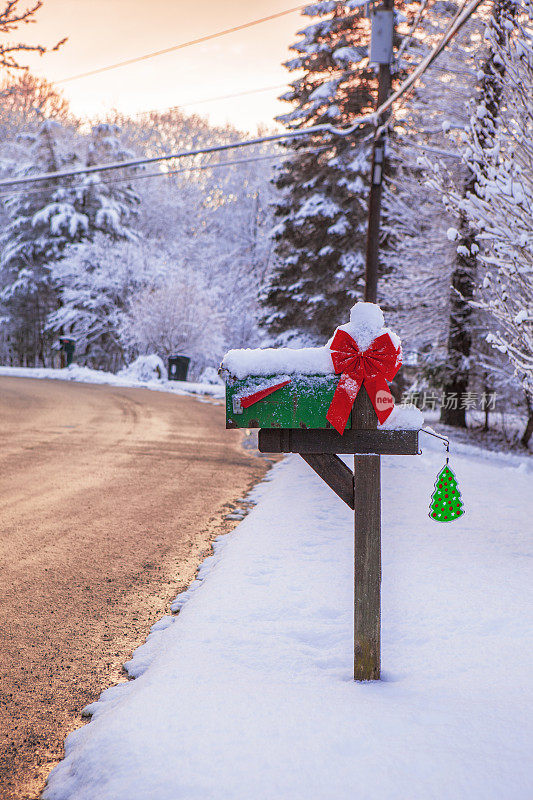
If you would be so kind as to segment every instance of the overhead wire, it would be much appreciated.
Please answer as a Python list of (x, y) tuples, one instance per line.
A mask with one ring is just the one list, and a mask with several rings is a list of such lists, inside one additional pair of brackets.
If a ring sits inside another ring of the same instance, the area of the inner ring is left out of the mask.
[(165, 54), (183, 49), (218, 38), (297, 12), (305, 8), (308, 4), (307, 3), (278, 12), (272, 14), (258, 19), (187, 41), (156, 51), (90, 70), (57, 80), (55, 84), (62, 84), (99, 74), (154, 58)]
[(463, 156), (459, 153), (421, 144), (411, 142), (406, 140), (401, 140), (402, 148), (414, 149), (438, 155), (447, 158), (452, 158), (456, 160), (461, 160)]
[[(428, 67), (447, 74), (450, 73), (468, 77), (476, 74), (476, 72), (471, 70), (465, 70), (455, 69), (451, 67), (442, 67), (436, 64), (432, 63)], [(457, 10), (441, 38), (445, 38), (450, 31), (454, 28), (456, 22), (463, 12), (467, 4), (467, 0), (463, 0), (462, 5)], [(425, 59), (422, 59), (417, 66), (416, 64), (415, 69), (424, 63)], [(471, 55), (465, 54), (465, 61), (472, 57)], [(411, 33), (409, 38), (412, 38)], [(469, 14), (468, 17), (472, 15)], [(439, 50), (440, 55), (441, 50)]]
[[(377, 111), (376, 115), (381, 115), (391, 108), (394, 103), (408, 92), (422, 75), (431, 65), (433, 61), (437, 58), (447, 45), (477, 9), (486, 0), (473, 0), (469, 3), (465, 0), (446, 31), (432, 50), (419, 64), (395, 92), (391, 94)], [(386, 122), (380, 126), (376, 135), (379, 135), (390, 127), (394, 118), (393, 112)]]
[[(462, 70), (449, 67), (444, 68), (434, 64), (432, 64), (430, 68), (441, 72), (454, 74), (465, 77), (476, 77), (477, 73), (474, 69), (470, 70)], [(466, 61), (469, 58), (473, 58), (473, 56), (468, 56), (468, 54), (465, 58)]]
[[(281, 89), (286, 87), (288, 85), (286, 84), (271, 85), (271, 86), (247, 90), (206, 98), (176, 104), (167, 109), (160, 110), (159, 113), (165, 113), (172, 110), (208, 103), (224, 100), (237, 98), (259, 93)], [(153, 113), (158, 113), (158, 109), (151, 109), (147, 111), (136, 112), (134, 116)]]
[[(263, 92), (281, 89), (285, 89), (289, 91), (293, 88), (291, 83), (286, 82), (282, 84), (272, 85), (255, 89), (244, 90), (237, 92), (220, 95), (175, 104), (167, 108), (161, 109), (154, 108), (137, 111), (133, 113), (133, 117), (159, 113), (164, 114), (174, 110), (222, 100), (231, 99)], [(354, 70), (349, 70), (343, 69), (338, 71), (343, 78), (357, 72)], [(334, 76), (336, 71), (332, 70), (329, 74)], [(117, 111), (117, 113), (122, 115), (122, 112)], [(124, 116), (130, 116), (125, 113)]]
[(408, 33), (401, 43), (396, 56), (396, 62), (399, 63), (401, 57), (407, 48), (420, 24), (424, 13), (428, 5), (429, 0), (422, 0), (422, 1)]
[[(97, 68), (91, 70), (54, 81), (55, 84), (61, 84), (81, 79), (140, 62), (172, 52), (183, 49), (218, 38), (291, 14), (309, 7), (309, 3), (305, 3), (261, 18), (191, 40), (156, 51)], [(359, 14), (359, 10), (346, 17), (347, 20), (354, 17)], [(335, 0), (336, 4), (340, 4), (344, 0)]]
[(357, 118), (349, 128), (341, 129), (327, 123), (307, 128), (267, 135), (247, 140), (182, 151), (175, 153), (102, 164), (70, 170), (52, 172), (35, 175), (0, 180), (0, 188), (4, 186), (15, 186), (27, 183), (35, 183), (62, 178), (74, 177), (78, 175), (137, 167), (145, 164), (176, 160), (183, 158), (213, 153), (271, 142), (297, 138), (308, 135), (327, 132), (343, 136), (353, 133), (361, 124), (372, 121), (376, 118), (374, 112)]
[[(293, 88), (291, 84), (286, 82), (282, 84), (273, 85), (231, 93), (204, 98), (175, 104), (169, 107), (161, 109), (155, 108), (147, 109), (134, 112), (131, 116), (136, 117), (152, 114), (164, 114), (179, 109), (217, 101), (231, 99), (254, 94), (281, 89), (285, 89), (289, 91)], [(355, 70), (348, 70), (342, 69), (342, 76), (348, 76), (351, 74), (355, 74)], [(121, 116), (129, 117), (131, 115), (115, 110)], [(328, 73), (331, 75), (335, 75), (335, 71)]]
[[(287, 152), (279, 152), (258, 156), (253, 156), (241, 159), (235, 159), (207, 164), (189, 166), (174, 170), (164, 170), (148, 173), (142, 173), (100, 181), (98, 185), (111, 185), (119, 183), (130, 182), (155, 177), (166, 177), (194, 171), (203, 171), (244, 164), (288, 157)], [(74, 186), (68, 187), (55, 185), (47, 187), (11, 192), (0, 193), (0, 198), (19, 196), (42, 195), (62, 188), (68, 191), (76, 191), (80, 186)], [(328, 150), (326, 146), (301, 150), (301, 154), (316, 154)]]

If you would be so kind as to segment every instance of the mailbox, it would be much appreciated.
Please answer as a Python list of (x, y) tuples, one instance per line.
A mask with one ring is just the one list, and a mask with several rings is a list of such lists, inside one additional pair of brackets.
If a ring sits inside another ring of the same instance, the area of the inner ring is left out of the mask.
[[(336, 390), (339, 378), (335, 375), (307, 375), (298, 373), (290, 375), (252, 376), (239, 380), (226, 371), (226, 428), (298, 428), (319, 429), (332, 428), (326, 416)], [(350, 420), (346, 427), (351, 427)]]

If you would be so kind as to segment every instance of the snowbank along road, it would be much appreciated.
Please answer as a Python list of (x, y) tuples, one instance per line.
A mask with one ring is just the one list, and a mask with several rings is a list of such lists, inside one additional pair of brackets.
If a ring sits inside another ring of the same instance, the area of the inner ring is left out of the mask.
[(143, 642), (152, 623), (168, 612), (169, 602), (192, 580), (198, 563), (207, 555), (212, 538), (235, 524), (223, 518), (237, 500), (265, 473), (266, 462), (243, 451), (239, 431), (225, 431), (223, 408), (218, 404), (146, 390), (0, 377), (0, 623), (2, 631), (0, 658), (0, 794), (2, 800), (36, 798), (51, 767), (61, 758), (65, 735), (80, 724), (80, 710), (112, 683), (126, 679), (120, 668), (135, 647)]

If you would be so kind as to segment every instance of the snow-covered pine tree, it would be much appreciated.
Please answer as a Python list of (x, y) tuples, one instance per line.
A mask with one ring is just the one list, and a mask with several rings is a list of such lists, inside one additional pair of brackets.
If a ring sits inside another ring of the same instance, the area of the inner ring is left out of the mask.
[[(362, 292), (363, 284), (370, 142), (371, 131), (367, 129), (356, 135), (343, 137), (320, 134), (292, 140), (288, 146), (288, 157), (278, 171), (275, 182), (280, 194), (274, 211), (278, 222), (274, 230), (276, 264), (270, 283), (263, 296), (264, 323), (270, 334), (287, 338), (293, 333), (302, 333), (310, 339), (330, 335), (332, 318), (342, 318)], [(359, 0), (343, 2), (320, 2), (308, 5), (301, 13), (316, 20), (298, 33), (299, 40), (290, 47), (298, 54), (284, 64), (288, 70), (305, 73), (291, 83), (291, 89), (281, 98), (294, 106), (293, 110), (277, 119), (293, 131), (325, 122), (340, 126), (348, 125), (353, 118), (372, 109), (376, 82), (374, 73), (367, 65), (367, 49), (369, 38), (369, 22), (361, 12)]]
[[(132, 177), (131, 170), (121, 170), (120, 174), (111, 178), (104, 173), (93, 173), (83, 176), (71, 194), (72, 203), (88, 218), (84, 239), (66, 250), (63, 258), (55, 261), (51, 268), (52, 277), (58, 289), (60, 303), (48, 316), (46, 329), (55, 333), (67, 333), (78, 341), (78, 354), (86, 356), (91, 355), (94, 365), (107, 367), (119, 365), (121, 351), (116, 330), (115, 312), (119, 313), (131, 297), (124, 287), (143, 286), (142, 277), (137, 280), (133, 274), (121, 275), (116, 281), (111, 278), (107, 261), (112, 259), (110, 254), (114, 246), (124, 242), (136, 243), (138, 237), (132, 226), (136, 223), (140, 200), (128, 179)], [(122, 146), (119, 127), (102, 122), (93, 127), (86, 161), (88, 166), (117, 162), (131, 158), (133, 154)], [(133, 263), (146, 263), (141, 252), (136, 260), (131, 247), (128, 256)], [(125, 256), (120, 246), (114, 260)]]
[[(98, 174), (62, 179), (60, 186), (55, 179), (16, 193), (5, 202), (10, 221), (0, 239), (1, 246), (0, 269), (2, 273), (0, 301), (10, 329), (9, 340), (14, 359), (20, 363), (34, 364), (38, 359), (44, 366), (50, 355), (50, 348), (58, 332), (75, 334), (72, 308), (63, 304), (61, 299), (64, 271), (55, 272), (59, 262), (68, 256), (70, 247), (90, 241), (98, 233), (103, 233), (114, 241), (135, 237), (129, 226), (133, 220), (138, 201), (128, 184), (109, 182)], [(84, 143), (79, 135), (54, 121), (46, 120), (35, 137), (29, 135), (30, 147), (27, 164), (14, 174), (26, 176), (82, 166), (84, 159), (90, 165), (123, 158), (127, 155), (116, 143), (116, 133), (98, 126), (94, 129), (87, 160), (79, 155)], [(68, 317), (69, 330), (63, 329)]]
[[(88, 216), (78, 209), (72, 199), (72, 190), (65, 186), (59, 187), (51, 180), (26, 190), (15, 190), (5, 203), (9, 221), (0, 238), (0, 303), (8, 331), (7, 335), (12, 356), (19, 364), (34, 365), (38, 359), (44, 367), (50, 351), (51, 339), (45, 328), (46, 318), (59, 305), (58, 290), (51, 272), (54, 263), (62, 257), (68, 244), (81, 240), (87, 235), (89, 224)], [(72, 139), (58, 122), (44, 121), (36, 136), (29, 136), (28, 162), (14, 173), (27, 176), (81, 165), (74, 149)]]
[[(132, 227), (135, 223), (139, 198), (128, 178), (132, 178), (135, 170), (123, 169), (118, 173), (94, 173), (87, 176), (82, 181), (79, 194), (91, 222), (95, 229), (107, 235), (115, 241), (135, 238), (135, 233)], [(133, 158), (134, 154), (123, 146), (120, 137), (120, 130), (118, 126), (106, 123), (99, 123), (92, 128), (87, 158), (87, 166), (118, 162)]]

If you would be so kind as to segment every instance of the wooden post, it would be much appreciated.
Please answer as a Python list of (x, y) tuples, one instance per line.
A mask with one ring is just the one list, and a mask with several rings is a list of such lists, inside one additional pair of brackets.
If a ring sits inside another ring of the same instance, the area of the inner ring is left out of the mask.
[[(380, 636), (381, 540), (380, 455), (354, 455), (354, 513), (355, 517), (354, 592), (354, 679), (359, 681), (368, 680), (378, 680), (380, 676)], [(377, 429), (377, 417), (364, 387), (359, 391), (352, 413), (352, 427), (359, 429)]]
[[(380, 459), (380, 455), (355, 455), (354, 460), (355, 563), (354, 579), (355, 597), (354, 636), (354, 680), (376, 680), (380, 678), (380, 640), (381, 538)], [(374, 139), (368, 217), (365, 282), (365, 301), (376, 303), (379, 261), (379, 240), (383, 173), (385, 165), (385, 137), (383, 133)], [(377, 428), (377, 417), (364, 387), (359, 391), (352, 413), (352, 428)], [(391, 64), (379, 59), (379, 78), (377, 108), (390, 96), (392, 84)], [(380, 10), (394, 14), (394, 0), (383, 0)], [(390, 47), (390, 60), (392, 60), (393, 28), (392, 24)]]

